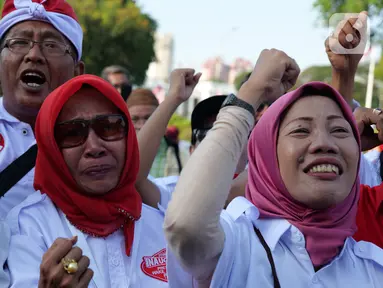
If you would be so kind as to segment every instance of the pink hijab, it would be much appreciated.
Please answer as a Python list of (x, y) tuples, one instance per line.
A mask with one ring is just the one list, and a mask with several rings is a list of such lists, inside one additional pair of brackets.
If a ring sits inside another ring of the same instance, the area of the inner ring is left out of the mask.
[(286, 110), (300, 97), (304, 95), (319, 95), (330, 96), (340, 107), (346, 119), (351, 125), (359, 146), (360, 142), (356, 124), (351, 109), (339, 93), (326, 84), (319, 82), (313, 82), (304, 85), (294, 91), (287, 93), (271, 105), (254, 128), (249, 141), (248, 151), (249, 157), (249, 178), (245, 196), (259, 209), (261, 218), (282, 218), (287, 220), (304, 234), (306, 242), (306, 248), (314, 266), (320, 266), (328, 263), (337, 255), (344, 244), (345, 239), (355, 233), (356, 229), (357, 202), (359, 198), (359, 177), (356, 178), (350, 194), (343, 203), (326, 210), (314, 210), (307, 207), (293, 199), (284, 184), (280, 174), (277, 158), (277, 138), (281, 117)]

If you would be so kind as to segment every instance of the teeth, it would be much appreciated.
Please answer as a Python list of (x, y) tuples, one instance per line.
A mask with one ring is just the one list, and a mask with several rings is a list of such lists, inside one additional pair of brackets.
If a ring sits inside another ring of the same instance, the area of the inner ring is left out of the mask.
[(310, 173), (314, 173), (319, 172), (319, 173), (323, 172), (326, 173), (330, 173), (335, 172), (335, 174), (339, 175), (339, 168), (337, 166), (330, 164), (322, 164), (314, 166), (309, 170)]
[(32, 76), (42, 78), (41, 75), (37, 74), (38, 73), (29, 72), (24, 75), (26, 76)]
[(34, 83), (26, 83), (28, 86), (33, 87), (38, 87), (42, 85), (35, 83)]

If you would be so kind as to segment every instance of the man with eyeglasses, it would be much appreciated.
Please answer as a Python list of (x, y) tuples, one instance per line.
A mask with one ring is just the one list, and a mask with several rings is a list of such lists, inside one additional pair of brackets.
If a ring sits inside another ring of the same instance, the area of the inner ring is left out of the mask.
[(0, 79), (3, 95), (0, 101), (0, 235), (0, 287), (8, 287), (8, 278), (1, 269), (7, 256), (7, 247), (9, 243), (9, 228), (2, 222), (10, 210), (33, 193), (34, 165), (37, 151), (34, 133), (34, 124), (41, 105), (49, 93), (68, 80), (84, 72), (84, 65), (81, 59), (83, 35), (82, 29), (72, 8), (65, 0), (5, 0), (0, 23)]
[[(0, 25), (0, 80), (3, 92), (3, 96), (0, 102), (0, 140), (2, 148), (0, 152), (0, 191), (0, 220), (5, 218), (8, 212), (33, 192), (34, 160), (36, 153), (34, 131), (34, 124), (41, 105), (50, 92), (73, 77), (84, 73), (84, 65), (81, 59), (83, 32), (72, 7), (64, 0), (33, 1), (29, 0), (5, 0)], [(28, 150), (29, 156), (15, 166), (11, 164)], [(7, 167), (14, 167), (10, 174), (6, 174)], [(21, 177), (17, 182), (16, 176)], [(24, 175), (20, 172), (24, 169)], [(30, 171), (25, 171), (27, 167)]]

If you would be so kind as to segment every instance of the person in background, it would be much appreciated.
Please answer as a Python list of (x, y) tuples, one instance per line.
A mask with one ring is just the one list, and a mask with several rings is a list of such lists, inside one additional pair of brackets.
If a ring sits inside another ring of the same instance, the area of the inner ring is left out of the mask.
[(131, 93), (132, 89), (131, 79), (130, 79), (128, 70), (125, 68), (121, 66), (117, 65), (113, 65), (104, 68), (101, 74), (101, 77), (110, 83), (116, 88), (123, 98), (126, 101)]
[[(358, 29), (366, 29), (366, 25), (356, 29), (355, 24), (358, 19), (346, 17), (346, 18), (338, 24), (334, 33), (325, 40), (325, 49), (332, 68), (332, 80), (331, 84), (345, 99), (353, 110), (354, 110), (361, 105), (353, 99), (353, 93), (354, 89), (355, 77), (359, 63), (363, 55), (361, 54), (349, 54), (335, 53), (337, 47), (334, 45), (339, 43), (342, 47), (349, 49), (355, 48), (358, 44), (364, 47), (367, 44), (361, 42), (360, 33)], [(372, 153), (372, 155), (366, 154), (361, 159), (360, 171), (359, 174), (361, 183), (372, 187), (378, 185), (382, 182), (380, 175), (380, 165), (379, 158), (379, 154)], [(348, 41), (345, 35), (353, 35), (353, 41)]]
[[(179, 149), (178, 143), (165, 136), (166, 130), (163, 135), (153, 163), (150, 170), (150, 177), (159, 178), (170, 176), (179, 175), (184, 164), (188, 160), (188, 155), (183, 150)], [(133, 91), (126, 102), (137, 134), (138, 134), (146, 122), (156, 110), (158, 108), (159, 104), (158, 100), (151, 90), (147, 89), (139, 88)]]
[[(190, 151), (191, 155), (203, 140), (207, 134), (213, 126), (219, 112), (224, 102), (228, 95), (215, 95), (204, 100), (198, 103), (193, 110), (191, 117), (191, 125), (192, 133)], [(236, 178), (245, 168), (247, 163), (247, 149), (244, 149), (242, 154), (238, 162), (234, 177)]]

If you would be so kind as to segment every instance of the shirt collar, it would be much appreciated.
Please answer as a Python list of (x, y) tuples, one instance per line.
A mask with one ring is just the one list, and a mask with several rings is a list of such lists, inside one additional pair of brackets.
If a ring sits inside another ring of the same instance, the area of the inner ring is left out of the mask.
[(290, 229), (292, 225), (286, 220), (282, 219), (259, 219), (253, 222), (253, 224), (258, 228), (265, 240), (271, 251), (274, 251), (275, 248), (280, 239), (284, 234), (284, 233)]
[(4, 97), (0, 97), (0, 115), (1, 119), (11, 123), (17, 123), (22, 122), (7, 112), (5, 108), (4, 109), (3, 100)]

